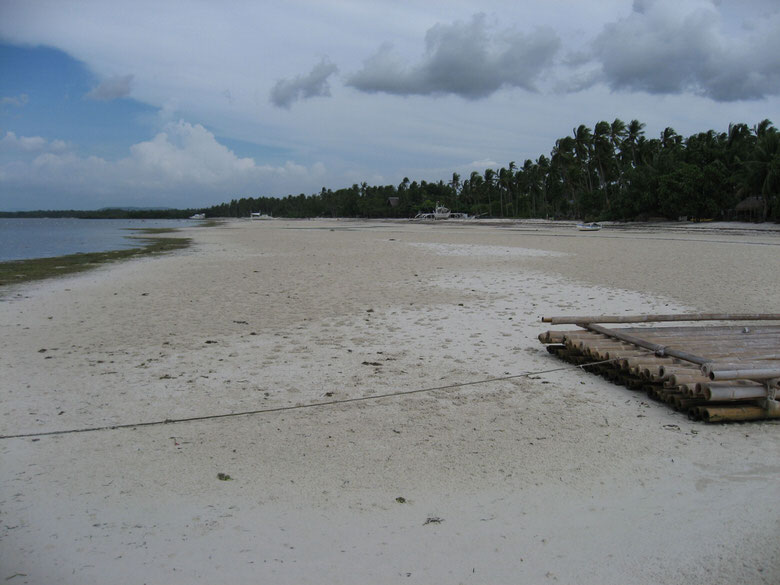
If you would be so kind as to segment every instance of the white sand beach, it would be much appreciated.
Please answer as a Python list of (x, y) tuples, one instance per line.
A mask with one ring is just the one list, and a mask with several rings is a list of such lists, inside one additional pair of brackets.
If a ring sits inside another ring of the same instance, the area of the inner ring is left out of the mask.
[(780, 510), (775, 503), (780, 477), (780, 421), (709, 426), (556, 359), (538, 341), (542, 316), (692, 312), (780, 312), (780, 229), (742, 225), (609, 227), (591, 234), (545, 223), (276, 221), (230, 221), (218, 227), (186, 229), (194, 244), (180, 253), (107, 266), (85, 274), (0, 291), (0, 436), (41, 433), (268, 410), (241, 416), (0, 440), (0, 582), (17, 584), (170, 584), (215, 583), (336, 584), (772, 584), (780, 582)]

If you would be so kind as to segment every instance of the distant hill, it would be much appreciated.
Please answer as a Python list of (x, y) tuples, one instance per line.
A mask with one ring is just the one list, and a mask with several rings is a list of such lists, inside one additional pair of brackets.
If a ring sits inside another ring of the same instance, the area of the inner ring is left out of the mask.
[(39, 210), (19, 212), (8, 212), (0, 211), (0, 218), (71, 218), (94, 219), (186, 219), (197, 213), (203, 213), (201, 209), (179, 209), (167, 207), (106, 207), (96, 210)]

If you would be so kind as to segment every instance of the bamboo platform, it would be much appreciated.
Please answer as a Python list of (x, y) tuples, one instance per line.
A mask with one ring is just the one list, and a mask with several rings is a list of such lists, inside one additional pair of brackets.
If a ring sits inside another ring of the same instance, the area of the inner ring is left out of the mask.
[[(780, 382), (780, 314), (690, 314), (684, 315), (595, 316), (581, 317), (545, 317), (541, 321), (557, 325), (577, 325), (581, 329), (564, 331), (550, 330), (539, 335), (539, 339), (552, 354), (632, 390), (645, 392), (652, 398), (685, 413), (692, 419), (706, 422), (747, 421), (771, 419), (780, 419), (780, 402), (776, 398)], [(659, 326), (662, 322), (697, 322), (718, 321), (728, 324), (711, 325)], [(645, 326), (613, 328), (604, 326), (613, 323), (641, 323)]]

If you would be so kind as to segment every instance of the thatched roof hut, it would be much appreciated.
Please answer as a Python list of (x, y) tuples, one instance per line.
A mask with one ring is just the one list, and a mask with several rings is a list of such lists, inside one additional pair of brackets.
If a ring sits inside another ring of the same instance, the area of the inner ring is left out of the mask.
[(741, 201), (735, 206), (734, 211), (738, 219), (746, 219), (750, 221), (764, 221), (766, 217), (767, 208), (765, 200), (759, 196), (750, 196)]
[(763, 198), (756, 196), (751, 196), (741, 201), (736, 205), (735, 210), (740, 213), (748, 212), (763, 211), (764, 207), (764, 202)]

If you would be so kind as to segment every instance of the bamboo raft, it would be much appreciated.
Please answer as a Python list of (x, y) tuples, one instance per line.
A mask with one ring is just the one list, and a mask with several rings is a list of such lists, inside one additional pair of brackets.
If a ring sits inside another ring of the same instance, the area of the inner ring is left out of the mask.
[[(578, 325), (581, 329), (564, 331), (550, 330), (539, 335), (539, 339), (552, 354), (633, 390), (644, 391), (652, 398), (685, 413), (693, 420), (714, 422), (780, 419), (780, 402), (776, 399), (780, 381), (780, 314), (699, 314), (680, 315), (594, 316), (580, 317), (544, 317), (541, 321), (555, 325)], [(726, 325), (656, 326), (663, 322), (695, 322), (718, 321), (731, 323)], [(622, 328), (604, 327), (605, 323), (654, 324)], [(734, 321), (751, 321), (749, 325), (735, 325)], [(778, 321), (778, 324), (762, 324), (768, 321)]]

